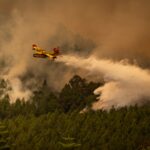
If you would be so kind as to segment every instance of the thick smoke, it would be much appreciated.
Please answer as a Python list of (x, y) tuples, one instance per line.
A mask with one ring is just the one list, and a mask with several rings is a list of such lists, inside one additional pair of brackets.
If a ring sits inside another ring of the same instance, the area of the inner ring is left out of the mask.
[(87, 70), (92, 74), (95, 76), (103, 75), (105, 82), (104, 86), (95, 89), (94, 94), (99, 95), (98, 99), (99, 100), (92, 105), (93, 109), (109, 109), (113, 106), (117, 108), (118, 107), (129, 105), (141, 104), (145, 102), (145, 100), (149, 101), (150, 95), (150, 91), (149, 93), (150, 85), (150, 75), (149, 70), (146, 70), (139, 67), (137, 65), (120, 62), (114, 62), (110, 60), (100, 59), (96, 58), (93, 56), (90, 57), (85, 59), (80, 57), (69, 56), (65, 55), (57, 61), (63, 62), (67, 65)]
[[(150, 52), (149, 54), (150, 44), (150, 32), (149, 28), (150, 24), (150, 0), (129, 0), (125, 1), (121, 0), (106, 0), (108, 1), (100, 0), (78, 0), (74, 1), (66, 0), (59, 1), (59, 0), (52, 1), (46, 0), (41, 1), (35, 0), (27, 0), (23, 2), (18, 0), (14, 0), (13, 2), (7, 0), (0, 3), (1, 9), (1, 24), (5, 23), (4, 26), (12, 24), (11, 28), (18, 32), (20, 30), (21, 35), (18, 37), (19, 42), (21, 40), (25, 45), (24, 38), (19, 39), (25, 35), (23, 34), (28, 34), (28, 39), (25, 39), (29, 46), (30, 43), (36, 42), (42, 46), (47, 47), (51, 46), (52, 47), (63, 43), (65, 39), (69, 39), (69, 43), (72, 44), (74, 41), (68, 32), (64, 32), (61, 38), (54, 36), (63, 31), (59, 30), (57, 33), (56, 28), (59, 26), (65, 26), (67, 30), (71, 32), (93, 40), (97, 44), (98, 48), (94, 50), (94, 53), (101, 56), (115, 58), (120, 58), (122, 59), (127, 58), (136, 59), (141, 62), (145, 65), (149, 65)], [(14, 25), (14, 20), (19, 23), (18, 17), (11, 17), (15, 9), (22, 20), (22, 23)], [(54, 37), (53, 42), (50, 42), (50, 37)], [(15, 34), (14, 32), (12, 39), (14, 38)], [(3, 32), (5, 34), (8, 29)]]
[[(4, 62), (5, 66), (1, 66), (1, 75), (4, 79), (9, 81), (8, 83), (11, 85), (12, 89), (9, 93), (11, 100), (14, 101), (18, 98), (23, 98), (28, 99), (31, 95), (31, 90), (35, 89), (35, 87), (39, 87), (46, 78), (53, 90), (60, 90), (61, 88), (68, 80), (74, 73), (69, 69), (64, 69), (63, 65), (58, 65), (53, 63), (48, 60), (34, 59), (32, 56), (33, 53), (32, 48), (32, 44), (35, 43), (42, 47), (42, 48), (47, 49), (44, 47), (49, 47), (48, 51), (54, 47), (60, 46), (66, 50), (62, 51), (67, 53), (69, 48), (73, 53), (75, 46), (82, 49), (87, 47), (87, 52), (81, 53), (83, 55), (90, 51), (95, 45), (90, 41), (86, 44), (85, 40), (79, 35), (75, 35), (70, 31), (61, 25), (57, 24), (54, 25), (50, 20), (46, 23), (43, 21), (44, 17), (41, 17), (41, 19), (36, 18), (33, 22), (28, 20), (29, 18), (24, 17), (19, 14), (18, 10), (13, 10), (12, 14), (12, 20), (7, 22), (7, 26), (3, 27), (3, 31), (0, 35), (4, 35), (4, 33), (9, 32), (8, 36), (1, 40), (1, 54), (0, 52), (1, 63)], [(40, 29), (42, 25), (45, 29)], [(82, 41), (79, 44), (78, 40)], [(21, 82), (23, 78), (24, 82)], [(30, 89), (31, 86), (34, 89)]]
[[(7, 0), (0, 0), (0, 7), (0, 61), (4, 61), (5, 67), (3, 67), (0, 73), (3, 78), (8, 79), (14, 90), (15, 96), (14, 101), (20, 94), (22, 98), (31, 96), (30, 87), (37, 87), (45, 79), (47, 79), (49, 84), (53, 89), (60, 90), (74, 73), (72, 68), (66, 68), (60, 64), (54, 64), (49, 61), (33, 59), (32, 54), (31, 46), (33, 43), (37, 44), (45, 49), (51, 49), (58, 46), (62, 49), (62, 54), (67, 53), (72, 53), (78, 51), (78, 55), (85, 55), (92, 54), (102, 58), (108, 58), (121, 60), (125, 58), (137, 60), (139, 64), (145, 67), (150, 66), (150, 51), (149, 53), (150, 45), (150, 32), (149, 28), (150, 24), (150, 0), (129, 0), (125, 1), (121, 0), (78, 0), (74, 1), (66, 0), (42, 0), (44, 1), (36, 0), (28, 0), (24, 1), (14, 0), (13, 1)], [(79, 74), (83, 74), (81, 70)]]

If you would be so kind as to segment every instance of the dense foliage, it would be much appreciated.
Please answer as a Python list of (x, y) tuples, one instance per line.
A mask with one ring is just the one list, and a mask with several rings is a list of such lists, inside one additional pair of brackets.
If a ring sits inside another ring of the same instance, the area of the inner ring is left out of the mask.
[[(7, 130), (7, 137), (5, 136), (3, 141), (5, 141), (4, 146), (9, 147), (11, 144), (11, 149), (18, 150), (28, 150), (32, 149), (37, 150), (61, 150), (65, 149), (78, 150), (146, 150), (150, 149), (150, 105), (148, 104), (140, 107), (136, 106), (128, 107), (124, 107), (117, 110), (113, 108), (109, 111), (101, 111), (103, 110), (94, 111), (89, 109), (89, 111), (85, 113), (80, 113), (85, 107), (90, 108), (91, 104), (95, 101), (95, 95), (93, 95), (93, 90), (97, 87), (101, 85), (100, 83), (88, 82), (80, 77), (76, 75), (64, 87), (60, 93), (56, 93), (50, 89), (45, 81), (39, 89), (35, 91), (33, 97), (28, 101), (18, 99), (15, 103), (10, 103), (8, 95), (1, 94), (0, 108), (0, 114), (1, 122), (5, 125), (5, 129), (4, 134)], [(4, 80), (1, 82), (0, 89), (1, 93), (3, 93), (3, 91), (6, 87)], [(0, 135), (2, 135), (3, 131), (0, 131)]]
[[(75, 149), (82, 150), (118, 150), (141, 150), (149, 146), (150, 136), (150, 123), (149, 118), (150, 114), (150, 110), (149, 106), (144, 106), (140, 108), (136, 107), (123, 108), (116, 110), (112, 109), (109, 113), (105, 111), (90, 111), (84, 114), (80, 114), (75, 112), (68, 113), (64, 113), (56, 112), (50, 113), (36, 117), (32, 115), (27, 117), (28, 116), (18, 116), (13, 119), (6, 120), (5, 122), (10, 132), (11, 138), (12, 141), (15, 145), (14, 149), (21, 150), (39, 149), (44, 150), (50, 149), (56, 150), (68, 148), (73, 144), (78, 145)], [(70, 137), (75, 139), (75, 141), (71, 141), (66, 144), (63, 139), (63, 137)], [(62, 147), (62, 143), (64, 144)]]

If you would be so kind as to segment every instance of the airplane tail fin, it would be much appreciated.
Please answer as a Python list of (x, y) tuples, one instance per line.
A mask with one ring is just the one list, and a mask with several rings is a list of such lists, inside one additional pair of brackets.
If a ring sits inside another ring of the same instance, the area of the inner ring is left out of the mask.
[(59, 47), (53, 49), (55, 55), (59, 55), (60, 51)]

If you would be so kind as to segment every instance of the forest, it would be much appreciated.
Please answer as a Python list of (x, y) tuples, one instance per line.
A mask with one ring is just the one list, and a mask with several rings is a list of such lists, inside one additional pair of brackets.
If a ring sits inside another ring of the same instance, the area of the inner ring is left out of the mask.
[[(109, 110), (92, 110), (91, 106), (94, 101), (96, 101), (96, 97), (93, 93), (94, 89), (104, 84), (103, 83), (89, 82), (78, 75), (74, 75), (65, 85), (60, 92), (53, 91), (48, 85), (45, 79), (40, 87), (34, 91), (32, 96), (27, 102), (23, 99), (18, 99), (13, 103), (10, 102), (9, 96), (4, 94), (4, 92), (8, 85), (4, 79), (0, 79), (0, 120), (1, 118), (0, 127), (0, 150), (31, 150), (72, 150), (150, 150), (150, 104), (148, 103), (141, 106), (136, 105), (123, 107), (117, 109), (113, 107)], [(82, 113), (83, 108), (87, 108), (86, 112)]]

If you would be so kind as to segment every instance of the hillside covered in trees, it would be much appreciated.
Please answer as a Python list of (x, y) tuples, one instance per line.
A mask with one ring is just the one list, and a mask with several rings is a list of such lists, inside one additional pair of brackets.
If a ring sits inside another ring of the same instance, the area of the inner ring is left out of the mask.
[[(0, 82), (0, 116), (1, 122), (0, 129), (0, 149), (28, 150), (32, 149), (37, 150), (61, 150), (65, 149), (78, 150), (146, 150), (150, 149), (150, 105), (146, 104), (140, 107), (136, 106), (125, 107), (116, 109), (112, 108), (110, 111), (100, 110), (94, 111), (90, 109), (92, 104), (96, 99), (96, 97), (93, 93), (93, 90), (103, 84), (103, 83), (88, 82), (76, 74), (64, 87), (59, 93), (52, 90), (47, 84), (46, 79), (43, 83), (40, 88), (33, 92), (33, 96), (27, 101), (17, 99), (15, 103), (10, 103), (10, 99), (8, 95), (3, 92), (8, 88), (6, 83), (2, 78)], [(84, 108), (88, 108), (90, 110), (85, 113), (80, 113)]]

